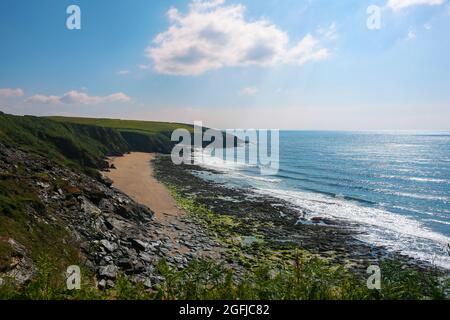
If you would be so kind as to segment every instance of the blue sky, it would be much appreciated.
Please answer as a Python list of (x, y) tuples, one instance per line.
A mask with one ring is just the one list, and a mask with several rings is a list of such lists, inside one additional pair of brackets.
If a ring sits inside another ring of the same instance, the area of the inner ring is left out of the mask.
[[(450, 3), (446, 0), (310, 0), (188, 1), (112, 0), (38, 0), (3, 0), (0, 4), (0, 110), (17, 114), (47, 115), (51, 114), (192, 122), (197, 119), (212, 127), (265, 127), (285, 129), (374, 130), (381, 129), (417, 129), (450, 130)], [(81, 30), (68, 30), (66, 26), (66, 8), (74, 3), (81, 8)], [(367, 28), (367, 7), (373, 4), (380, 8), (381, 28), (373, 31)]]

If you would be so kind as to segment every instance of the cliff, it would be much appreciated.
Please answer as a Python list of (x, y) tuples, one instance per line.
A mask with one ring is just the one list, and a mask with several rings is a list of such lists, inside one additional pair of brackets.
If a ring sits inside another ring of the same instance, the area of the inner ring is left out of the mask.
[(146, 130), (136, 130), (133, 126), (134, 122), (126, 122), (131, 128), (89, 124), (63, 118), (53, 119), (28, 116), (16, 116), (0, 113), (0, 282), (10, 278), (20, 285), (30, 282), (38, 270), (39, 261), (49, 256), (61, 270), (72, 264), (81, 265), (97, 278), (101, 287), (113, 286), (112, 281), (121, 273), (129, 274), (136, 281), (143, 281), (149, 287), (159, 280), (153, 273), (153, 266), (156, 255), (156, 247), (147, 242), (157, 229), (152, 218), (153, 212), (112, 187), (111, 182), (101, 176), (98, 169), (107, 169), (106, 156), (118, 156), (130, 151), (169, 152), (171, 144), (169, 131), (175, 124), (153, 123), (140, 123)]

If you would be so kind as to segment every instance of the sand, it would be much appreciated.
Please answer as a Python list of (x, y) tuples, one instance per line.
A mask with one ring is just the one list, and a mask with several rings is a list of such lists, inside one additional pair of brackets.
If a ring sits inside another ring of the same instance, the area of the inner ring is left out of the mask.
[(168, 190), (165, 186), (154, 177), (154, 170), (151, 162), (154, 158), (155, 154), (134, 152), (120, 157), (114, 157), (109, 159), (110, 164), (114, 164), (117, 169), (111, 169), (110, 172), (103, 172), (103, 174), (111, 179), (114, 187), (120, 190), (137, 202), (150, 208), (155, 214), (154, 218), (161, 236), (169, 239), (172, 247), (170, 254), (174, 256), (194, 251), (196, 256), (217, 260), (221, 255), (223, 248), (210, 243), (208, 245), (210, 249), (204, 250), (201, 248), (192, 249), (181, 243), (181, 240), (186, 240), (186, 233), (195, 239), (197, 236), (201, 238), (205, 237), (203, 230), (189, 222), (186, 221), (186, 213), (180, 209)]
[(110, 158), (110, 164), (112, 164), (117, 168), (103, 174), (113, 181), (113, 186), (125, 193), (137, 202), (149, 207), (155, 214), (155, 219), (162, 222), (173, 216), (179, 216), (185, 214), (182, 210), (178, 208), (177, 204), (166, 187), (154, 177), (153, 167), (151, 163), (155, 156), (155, 154), (134, 152), (120, 157)]

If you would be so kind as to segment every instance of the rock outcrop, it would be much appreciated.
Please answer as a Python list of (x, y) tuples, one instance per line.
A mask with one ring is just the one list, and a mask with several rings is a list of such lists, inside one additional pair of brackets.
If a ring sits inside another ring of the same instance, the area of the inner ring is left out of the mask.
[[(135, 202), (126, 195), (111, 187), (111, 182), (107, 179), (100, 181), (86, 175), (57, 164), (51, 160), (40, 156), (9, 148), (0, 143), (0, 175), (3, 186), (11, 185), (11, 198), (18, 197), (20, 204), (13, 211), (21, 211), (24, 221), (37, 221), (56, 230), (64, 231), (66, 236), (54, 239), (57, 241), (64, 241), (70, 246), (79, 248), (80, 262), (97, 274), (100, 286), (112, 286), (119, 272), (132, 276), (146, 285), (150, 285), (159, 279), (153, 274), (156, 257), (154, 250), (155, 245), (149, 242), (149, 235), (154, 234), (156, 229), (152, 223), (153, 213), (150, 209)], [(36, 270), (30, 250), (13, 237), (28, 237), (17, 232), (9, 237), (2, 237), (3, 247), (8, 248), (9, 256), (0, 270), (0, 277), (13, 277), (20, 285), (30, 281)], [(17, 185), (21, 186), (20, 191), (35, 199), (31, 202), (24, 199), (25, 195), (15, 194), (12, 190)], [(29, 222), (29, 228), (35, 227)]]

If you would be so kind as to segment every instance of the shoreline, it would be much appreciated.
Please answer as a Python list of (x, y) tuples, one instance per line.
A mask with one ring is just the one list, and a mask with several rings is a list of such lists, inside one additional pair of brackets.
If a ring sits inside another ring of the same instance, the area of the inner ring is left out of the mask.
[[(233, 219), (235, 226), (226, 230), (219, 230), (219, 238), (234, 237), (263, 239), (264, 244), (277, 250), (294, 250), (299, 249), (307, 251), (311, 255), (318, 256), (330, 262), (362, 275), (366, 273), (367, 268), (371, 265), (378, 265), (388, 261), (399, 261), (403, 267), (410, 267), (424, 271), (438, 268), (444, 270), (428, 263), (390, 250), (382, 246), (376, 246), (362, 241), (355, 238), (359, 225), (328, 218), (315, 218), (312, 224), (297, 224), (302, 213), (285, 200), (268, 196), (262, 196), (254, 192), (251, 188), (245, 189), (236, 189), (227, 187), (222, 184), (200, 178), (195, 172), (202, 174), (215, 173), (215, 170), (195, 165), (185, 165), (177, 166), (173, 165), (167, 156), (161, 155), (154, 161), (156, 177), (159, 181), (174, 188), (178, 196), (177, 200), (182, 202), (189, 198), (189, 206), (207, 207), (212, 213), (220, 218), (228, 218)], [(225, 240), (226, 246), (231, 244)], [(214, 234), (218, 230), (212, 230)]]
[[(402, 265), (426, 270), (432, 267), (426, 263), (394, 252), (390, 252), (384, 247), (374, 246), (355, 239), (356, 225), (345, 225), (337, 221), (326, 219), (318, 219), (312, 224), (297, 224), (298, 212), (285, 201), (270, 197), (257, 196), (250, 190), (237, 190), (202, 179), (194, 175), (192, 171), (203, 172), (214, 171), (198, 166), (174, 166), (168, 156), (134, 152), (120, 157), (110, 158), (111, 170), (103, 174), (113, 181), (113, 186), (126, 194), (136, 201), (148, 207), (155, 212), (155, 221), (161, 225), (161, 234), (169, 237), (176, 251), (184, 253), (189, 251), (190, 241), (185, 242), (185, 236), (195, 228), (194, 239), (197, 234), (203, 234), (214, 242), (206, 241), (201, 237), (196, 242), (196, 250), (201, 252), (200, 256), (207, 257), (226, 262), (235, 269), (243, 265), (249, 267), (265, 260), (266, 251), (258, 253), (253, 250), (254, 244), (264, 244), (280, 265), (285, 265), (291, 261), (293, 251), (300, 249), (310, 256), (317, 256), (333, 264), (341, 266), (357, 274), (364, 275), (368, 266), (380, 264), (387, 260), (400, 261)], [(195, 214), (196, 209), (202, 211), (208, 207), (206, 217)]]

